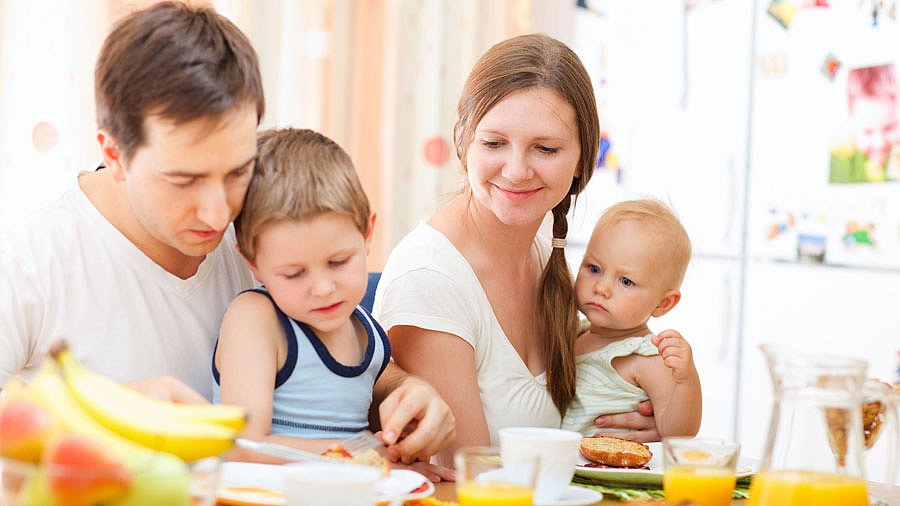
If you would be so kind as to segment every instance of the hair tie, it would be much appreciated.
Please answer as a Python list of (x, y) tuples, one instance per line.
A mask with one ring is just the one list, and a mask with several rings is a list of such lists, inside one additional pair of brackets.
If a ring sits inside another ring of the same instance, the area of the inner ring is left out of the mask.
[(567, 245), (567, 240), (564, 238), (552, 238), (551, 243), (551, 247), (554, 248), (559, 248), (564, 249)]

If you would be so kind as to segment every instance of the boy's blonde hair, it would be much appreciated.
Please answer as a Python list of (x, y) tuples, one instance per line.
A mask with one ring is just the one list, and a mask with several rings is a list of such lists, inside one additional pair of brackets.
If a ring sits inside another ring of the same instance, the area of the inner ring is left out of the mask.
[(256, 254), (256, 241), (266, 226), (285, 221), (303, 221), (331, 212), (349, 215), (363, 236), (368, 234), (370, 207), (349, 155), (336, 143), (320, 133), (306, 129), (287, 129), (260, 131), (257, 142), (258, 156), (242, 210), (234, 223), (239, 249), (246, 259), (253, 262)]
[(606, 209), (596, 224), (592, 234), (596, 234), (618, 223), (625, 221), (635, 221), (651, 229), (654, 236), (665, 243), (665, 250), (667, 254), (665, 264), (673, 275), (674, 287), (679, 289), (692, 254), (692, 247), (688, 234), (672, 209), (664, 203), (651, 197), (632, 200), (622, 201)]

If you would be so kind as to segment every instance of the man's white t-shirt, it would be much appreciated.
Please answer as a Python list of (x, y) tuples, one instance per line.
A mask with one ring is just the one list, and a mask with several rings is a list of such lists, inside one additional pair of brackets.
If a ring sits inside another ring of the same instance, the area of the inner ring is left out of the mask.
[[(518, 426), (533, 426), (559, 428), (562, 419), (546, 387), (545, 375), (533, 376), (504, 333), (476, 275), (467, 261), (446, 237), (428, 224), (422, 223), (401, 241), (390, 254), (377, 288), (373, 313), (386, 332), (395, 325), (412, 326), (456, 335), (474, 347), (475, 353), (477, 380), (493, 445), (500, 444), (497, 432), (501, 427)], [(536, 238), (535, 244), (543, 264), (550, 257), (547, 243)]]
[(225, 309), (232, 298), (242, 290), (255, 286), (254, 280), (236, 250), (233, 229), (229, 229), (219, 246), (203, 261), (194, 277), (182, 280), (153, 262), (103, 217), (76, 183), (74, 187), (53, 204), (4, 230), (0, 236), (0, 387), (12, 374), (32, 374), (53, 342), (65, 337), (77, 358), (91, 369), (123, 382), (170, 375), (183, 381), (209, 399), (211, 395), (210, 368), (213, 346)]

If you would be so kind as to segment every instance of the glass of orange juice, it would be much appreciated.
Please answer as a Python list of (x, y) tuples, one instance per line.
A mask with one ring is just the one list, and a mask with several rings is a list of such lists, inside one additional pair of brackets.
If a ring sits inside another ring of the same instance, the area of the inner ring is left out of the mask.
[(504, 465), (498, 447), (466, 447), (455, 451), (454, 462), (456, 470), (456, 487), (459, 506), (533, 506), (533, 497), (538, 468), (538, 457), (518, 459), (515, 464)]
[(702, 439), (673, 437), (663, 439), (664, 467), (663, 486), (667, 504), (675, 504), (685, 501), (691, 501), (701, 506), (730, 506), (736, 481), (735, 470), (740, 448), (739, 443), (713, 439)]

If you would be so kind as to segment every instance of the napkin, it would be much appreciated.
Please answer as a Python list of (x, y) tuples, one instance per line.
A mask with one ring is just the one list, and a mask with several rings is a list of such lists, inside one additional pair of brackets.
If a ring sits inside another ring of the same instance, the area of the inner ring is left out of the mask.
[[(662, 499), (665, 497), (663, 489), (645, 488), (631, 488), (623, 486), (615, 486), (601, 483), (591, 479), (575, 475), (571, 484), (592, 489), (602, 493), (606, 497), (613, 497), (619, 500), (624, 501)], [(751, 477), (738, 478), (733, 494), (733, 499), (748, 499)]]

